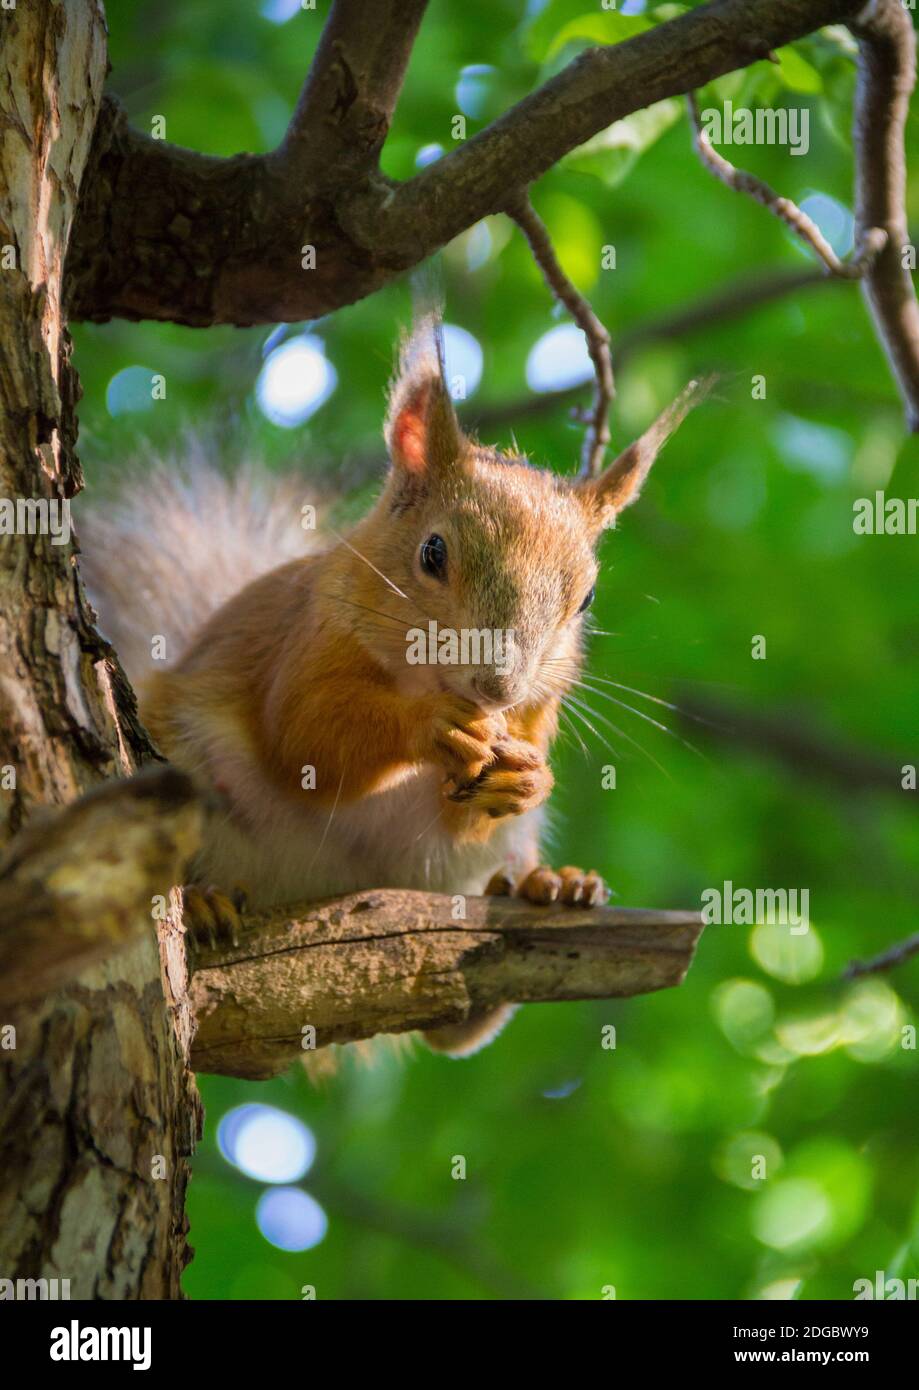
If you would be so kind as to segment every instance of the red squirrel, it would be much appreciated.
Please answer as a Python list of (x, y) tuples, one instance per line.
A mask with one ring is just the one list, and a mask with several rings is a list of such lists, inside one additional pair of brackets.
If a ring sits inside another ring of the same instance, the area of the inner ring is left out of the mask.
[[(253, 909), (389, 886), (462, 894), (512, 891), (536, 903), (600, 904), (607, 898), (601, 876), (568, 865), (555, 872), (541, 860), (542, 808), (554, 784), (548, 754), (558, 726), (560, 698), (579, 677), (585, 619), (597, 578), (596, 542), (637, 494), (661, 443), (688, 408), (687, 394), (597, 478), (569, 478), (532, 467), (523, 456), (480, 445), (463, 434), (445, 383), (436, 316), (427, 316), (404, 346), (384, 429), (392, 467), (378, 501), (349, 534), (303, 553), (300, 507), (289, 484), (282, 484), (267, 510), (247, 475), (229, 481), (201, 464), (182, 480), (161, 476), (133, 504), (90, 522), (84, 561), (90, 592), (139, 692), (141, 715), (162, 750), (221, 797), (227, 813), (215, 817), (195, 871), (197, 889), (186, 890), (186, 913), (197, 926), (235, 928), (234, 889), (241, 885)], [(436, 632), (496, 634), (491, 659), (465, 664), (408, 661), (409, 637)], [(506, 1007), (424, 1035), (433, 1049), (464, 1056), (491, 1040), (512, 1011)], [(150, 661), (150, 643), (165, 640), (168, 665)]]

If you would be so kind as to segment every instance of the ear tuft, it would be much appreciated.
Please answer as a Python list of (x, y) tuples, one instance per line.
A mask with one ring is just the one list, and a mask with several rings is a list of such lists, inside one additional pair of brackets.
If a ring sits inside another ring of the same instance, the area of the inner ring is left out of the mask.
[(391, 390), (384, 434), (394, 466), (416, 477), (423, 476), (435, 467), (448, 467), (457, 461), (463, 450), (464, 440), (445, 382), (443, 362), (443, 341), (442, 326), (439, 314), (431, 312), (419, 319), (401, 348), (398, 374)]
[(626, 448), (598, 477), (584, 480), (577, 484), (577, 490), (594, 515), (600, 528), (613, 525), (619, 513), (638, 499), (645, 480), (663, 446), (693, 408), (704, 400), (718, 379), (714, 375), (699, 381), (691, 381), (671, 405), (666, 408), (640, 437)]

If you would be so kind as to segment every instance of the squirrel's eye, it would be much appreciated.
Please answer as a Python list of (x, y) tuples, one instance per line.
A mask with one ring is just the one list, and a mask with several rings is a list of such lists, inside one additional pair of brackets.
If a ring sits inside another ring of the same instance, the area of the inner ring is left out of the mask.
[(582, 613), (590, 606), (594, 599), (595, 595), (595, 586), (592, 585), (582, 602), (578, 610), (578, 613)]
[(420, 562), (423, 570), (434, 577), (441, 579), (445, 578), (447, 555), (447, 549), (444, 541), (439, 535), (433, 534), (421, 545), (420, 556)]

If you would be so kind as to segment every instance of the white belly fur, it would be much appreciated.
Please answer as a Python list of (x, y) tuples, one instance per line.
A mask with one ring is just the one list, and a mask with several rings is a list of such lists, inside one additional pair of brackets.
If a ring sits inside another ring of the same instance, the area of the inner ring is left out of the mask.
[(495, 871), (507, 867), (515, 877), (537, 864), (543, 809), (500, 821), (486, 844), (457, 844), (439, 823), (442, 771), (425, 765), (392, 787), (348, 805), (309, 807), (310, 791), (303, 791), (303, 807), (283, 801), (250, 767), (237, 766), (234, 777), (220, 777), (235, 805), (247, 807), (246, 818), (215, 815), (193, 877), (226, 890), (244, 888), (251, 908), (261, 909), (374, 888), (399, 887), (455, 894), (480, 894)]

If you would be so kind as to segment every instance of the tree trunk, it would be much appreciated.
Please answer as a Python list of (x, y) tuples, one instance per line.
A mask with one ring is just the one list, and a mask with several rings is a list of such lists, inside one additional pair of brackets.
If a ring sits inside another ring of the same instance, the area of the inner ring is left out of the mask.
[[(39, 807), (66, 803), (107, 777), (132, 770), (153, 753), (137, 720), (132, 694), (112, 652), (94, 631), (68, 542), (66, 504), (83, 482), (74, 450), (79, 389), (62, 304), (63, 267), (80, 185), (101, 100), (107, 60), (104, 15), (98, 0), (33, 0), (1, 13), (0, 99), (0, 506), (17, 531), (0, 537), (0, 843), (5, 843)], [(27, 1008), (3, 1008), (0, 1024), (0, 1271), (4, 1278), (69, 1278), (72, 1298), (175, 1298), (186, 1257), (184, 1199), (190, 1153), (200, 1124), (200, 1102), (186, 1063), (188, 1042), (185, 1014), (167, 1007), (172, 970), (176, 997), (184, 997), (184, 958), (168, 922), (162, 925), (159, 950), (152, 917), (145, 911), (124, 952), (86, 971), (67, 989)]]

